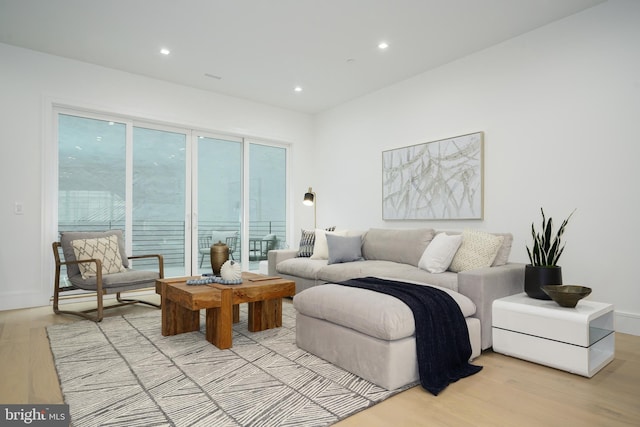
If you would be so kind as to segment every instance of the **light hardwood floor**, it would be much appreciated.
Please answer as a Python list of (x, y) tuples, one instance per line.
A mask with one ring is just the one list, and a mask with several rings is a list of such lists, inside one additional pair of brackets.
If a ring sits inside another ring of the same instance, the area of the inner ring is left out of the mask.
[[(433, 396), (418, 386), (408, 390), (336, 424), (340, 427), (365, 426), (369, 427), (386, 426), (537, 426), (640, 426), (640, 337), (616, 333), (616, 359), (590, 379), (487, 351), (473, 362), (484, 367), (480, 373), (452, 384), (438, 396)], [(62, 397), (45, 329), (47, 325), (76, 321), (76, 317), (54, 315), (50, 306), (37, 308), (0, 312), (0, 403), (63, 403)], [(107, 311), (106, 317), (124, 312), (154, 310), (144, 306), (131, 306)], [(157, 301), (157, 296), (147, 296), (151, 300)]]

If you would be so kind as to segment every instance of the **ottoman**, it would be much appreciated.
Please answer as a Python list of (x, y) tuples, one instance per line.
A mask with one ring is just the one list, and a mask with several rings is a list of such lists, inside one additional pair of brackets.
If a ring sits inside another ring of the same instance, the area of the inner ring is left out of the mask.
[[(391, 296), (367, 290), (331, 284), (326, 284), (307, 289), (296, 295), (293, 300), (296, 311), (296, 342), (299, 347), (387, 390), (391, 390), (419, 381), (416, 351), (414, 318), (411, 309), (401, 301)], [(472, 351), (471, 360), (481, 354), (480, 321), (472, 316), (475, 312), (475, 304), (465, 296), (449, 289), (433, 286), (450, 294), (459, 305), (467, 323)]]

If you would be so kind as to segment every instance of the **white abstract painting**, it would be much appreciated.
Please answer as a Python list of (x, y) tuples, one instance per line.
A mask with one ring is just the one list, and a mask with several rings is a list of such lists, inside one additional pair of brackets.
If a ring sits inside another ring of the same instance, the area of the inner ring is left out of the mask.
[(436, 141), (390, 150), (383, 152), (383, 220), (453, 219), (483, 219), (483, 133), (479, 132)]

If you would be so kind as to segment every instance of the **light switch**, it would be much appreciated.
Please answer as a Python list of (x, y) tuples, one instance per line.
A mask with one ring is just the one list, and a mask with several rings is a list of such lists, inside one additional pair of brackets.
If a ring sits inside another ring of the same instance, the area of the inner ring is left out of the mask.
[(14, 207), (14, 214), (17, 215), (21, 215), (24, 213), (23, 208), (23, 203), (21, 202), (15, 202)]

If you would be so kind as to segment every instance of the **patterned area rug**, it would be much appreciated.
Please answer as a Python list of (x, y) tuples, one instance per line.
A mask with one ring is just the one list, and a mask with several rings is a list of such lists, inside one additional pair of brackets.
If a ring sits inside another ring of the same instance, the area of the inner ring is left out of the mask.
[(47, 330), (65, 402), (70, 405), (71, 418), (74, 426), (262, 426), (327, 426), (375, 404), (407, 388), (388, 391), (343, 370), (298, 348), (295, 343), (295, 310), (290, 302), (283, 304), (283, 327), (256, 333), (247, 331), (246, 303), (241, 308), (241, 322), (234, 325), (233, 348), (221, 350), (207, 342), (204, 336), (204, 310), (201, 319), (202, 331), (164, 337), (160, 333), (161, 311), (106, 318), (100, 323), (85, 321), (49, 326)]

